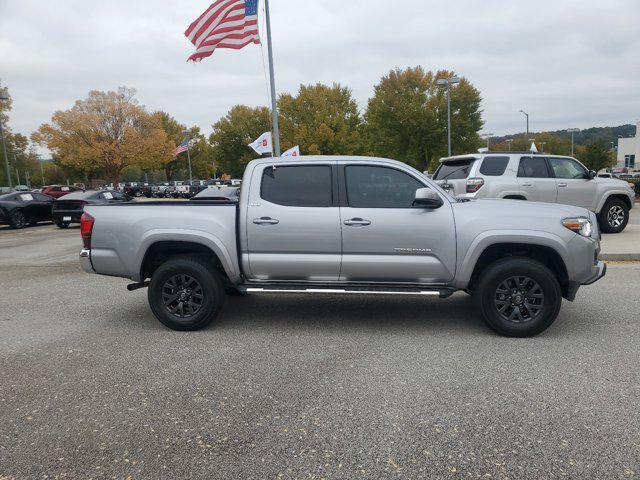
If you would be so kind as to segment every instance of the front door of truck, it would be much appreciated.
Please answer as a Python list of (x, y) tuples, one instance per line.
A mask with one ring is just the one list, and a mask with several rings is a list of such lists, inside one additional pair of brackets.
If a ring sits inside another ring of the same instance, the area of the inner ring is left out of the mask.
[(589, 175), (589, 171), (576, 160), (569, 158), (550, 157), (548, 160), (555, 177), (558, 192), (557, 203), (578, 206), (595, 211), (596, 183)]
[(451, 205), (447, 200), (440, 208), (430, 209), (414, 206), (415, 190), (429, 186), (422, 180), (407, 171), (390, 166), (363, 164), (339, 164), (341, 196), (341, 206), (340, 210), (343, 246), (341, 281), (413, 283), (429, 284), (450, 282), (455, 275), (456, 247), (455, 227)]
[(251, 181), (246, 221), (248, 268), (252, 280), (274, 280), (324, 282), (338, 281), (341, 257), (341, 236), (339, 210), (337, 199), (337, 180), (332, 162), (322, 163), (314, 162), (306, 163), (297, 163), (293, 165), (264, 165), (256, 169)]

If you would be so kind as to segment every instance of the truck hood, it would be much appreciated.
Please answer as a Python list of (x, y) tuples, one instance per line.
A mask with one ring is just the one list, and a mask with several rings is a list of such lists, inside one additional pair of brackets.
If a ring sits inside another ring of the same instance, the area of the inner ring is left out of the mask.
[(568, 238), (576, 234), (562, 225), (562, 219), (570, 217), (584, 217), (590, 219), (595, 230), (598, 229), (595, 215), (586, 209), (574, 206), (551, 203), (532, 202), (520, 200), (500, 199), (478, 199), (469, 201), (455, 202), (453, 206), (457, 229), (471, 228), (477, 232), (493, 230), (531, 230), (548, 232), (563, 237)]

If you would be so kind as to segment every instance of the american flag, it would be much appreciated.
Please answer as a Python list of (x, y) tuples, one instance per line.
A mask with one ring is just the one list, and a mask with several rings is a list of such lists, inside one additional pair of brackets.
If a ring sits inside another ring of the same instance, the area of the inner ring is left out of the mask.
[(172, 152), (173, 157), (177, 157), (179, 154), (184, 152), (188, 150), (188, 140), (184, 139)]
[(251, 43), (260, 44), (257, 21), (258, 0), (217, 0), (199, 17), (193, 22), (185, 32), (186, 36), (197, 49), (187, 60), (198, 61), (211, 55), (216, 48), (226, 48), (239, 49)]

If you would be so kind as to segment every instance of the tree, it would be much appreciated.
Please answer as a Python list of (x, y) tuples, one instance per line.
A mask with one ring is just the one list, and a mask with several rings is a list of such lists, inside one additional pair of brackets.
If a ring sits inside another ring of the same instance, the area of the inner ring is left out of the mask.
[(217, 171), (227, 173), (234, 177), (240, 177), (249, 161), (257, 157), (256, 153), (247, 145), (264, 132), (271, 130), (271, 110), (265, 107), (252, 108), (244, 105), (236, 105), (230, 109), (226, 116), (217, 121), (213, 126), (213, 131), (209, 138)]
[[(394, 158), (410, 164), (419, 169), (434, 168), (438, 158), (447, 154), (447, 114), (446, 91), (435, 83), (438, 79), (453, 76), (453, 72), (444, 71), (432, 72), (425, 72), (421, 66), (412, 68), (391, 70), (375, 87), (374, 95), (369, 101), (364, 118), (366, 142), (368, 152), (377, 155)], [(481, 143), (478, 133), (483, 124), (480, 107), (481, 99), (479, 92), (469, 81), (462, 77), (459, 83), (451, 87), (451, 99), (452, 149), (454, 153), (462, 153), (475, 150)]]
[(604, 140), (600, 139), (601, 140), (596, 140), (588, 144), (585, 149), (584, 154), (579, 157), (586, 167), (597, 172), (598, 171), (613, 166), (616, 162), (615, 156), (608, 143)]
[(304, 154), (319, 155), (327, 155), (338, 154), (346, 155), (358, 153), (361, 149), (360, 132), (359, 128), (362, 122), (359, 114), (357, 104), (353, 98), (350, 89), (335, 83), (330, 87), (319, 83), (315, 85), (301, 85), (297, 95), (285, 94), (281, 95), (278, 102), (281, 137), (284, 146), (288, 148), (298, 144)]
[(144, 170), (157, 168), (167, 161), (173, 147), (167, 135), (155, 117), (149, 114), (135, 99), (135, 90), (122, 87), (116, 92), (91, 91), (86, 99), (77, 101), (70, 110), (54, 112), (51, 124), (43, 124), (33, 136), (34, 140), (46, 146), (59, 157), (61, 165), (76, 168), (86, 172), (98, 171), (114, 184), (119, 182), (122, 169), (134, 165)]

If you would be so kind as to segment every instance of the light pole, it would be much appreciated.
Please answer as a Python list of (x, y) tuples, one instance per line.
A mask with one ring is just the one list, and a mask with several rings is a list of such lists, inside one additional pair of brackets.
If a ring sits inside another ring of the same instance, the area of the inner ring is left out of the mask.
[(190, 131), (186, 130), (182, 132), (187, 138), (187, 152), (188, 160), (189, 178), (190, 184), (191, 184), (193, 180), (192, 176), (192, 172), (190, 154), (190, 145), (189, 147), (190, 141), (189, 135)]
[(490, 146), (490, 137), (491, 137), (495, 134), (491, 133), (484, 133), (486, 134), (482, 134), (481, 137), (486, 139), (487, 145), (487, 150), (489, 150)]
[(44, 170), (43, 165), (43, 159), (42, 161), (39, 157), (38, 160), (40, 164), (41, 173), (42, 179), (42, 186), (46, 185), (45, 184)]
[(452, 156), (451, 139), (451, 118), (450, 95), (451, 85), (456, 84), (460, 81), (458, 77), (453, 76), (448, 78), (442, 79), (437, 79), (436, 84), (441, 86), (446, 84), (447, 106), (447, 123), (448, 145), (448, 156)]
[(508, 145), (508, 151), (511, 151), (512, 147), (513, 139), (507, 139), (506, 142)]
[[(9, 187), (12, 187), (11, 173), (10, 170), (7, 153), (6, 149), (6, 145), (4, 137), (4, 134), (2, 126), (2, 122), (0, 120), (0, 140), (2, 141), (4, 154), (6, 172), (8, 184)], [(9, 100), (9, 96), (2, 95), (0, 97), (0, 101)]]
[(580, 129), (578, 128), (570, 128), (566, 130), (568, 131), (567, 132), (571, 133), (571, 156), (574, 156), (574, 133), (576, 133), (580, 131)]
[(526, 118), (526, 134), (528, 137), (529, 133), (529, 114), (523, 110), (519, 110), (519, 112), (524, 114)]

